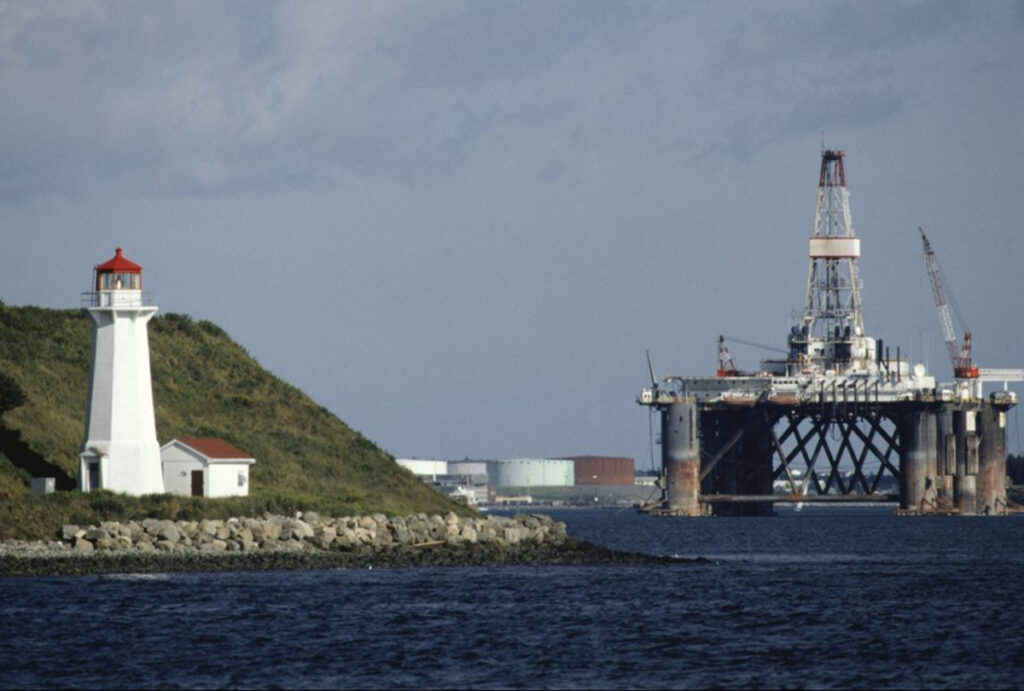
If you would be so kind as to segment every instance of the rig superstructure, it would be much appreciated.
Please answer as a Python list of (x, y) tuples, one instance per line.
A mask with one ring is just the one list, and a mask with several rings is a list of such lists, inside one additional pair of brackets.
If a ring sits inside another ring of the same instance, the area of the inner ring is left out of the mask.
[[(858, 268), (861, 241), (854, 233), (848, 201), (843, 151), (822, 151), (814, 229), (809, 241), (809, 265), (806, 296), (801, 317), (789, 331), (784, 358), (763, 360), (757, 372), (740, 372), (731, 359), (724, 338), (720, 338), (717, 377), (667, 377), (658, 382), (651, 367), (651, 387), (642, 390), (636, 401), (661, 412), (662, 498), (644, 509), (670, 515), (771, 515), (774, 502), (898, 502), (906, 513), (998, 514), (1006, 511), (1006, 412), (1017, 403), (1016, 395), (1005, 386), (986, 398), (982, 391), (982, 381), (1021, 381), (1021, 370), (980, 370), (969, 363), (970, 333), (965, 334), (965, 346), (952, 346), (955, 382), (941, 385), (921, 364), (914, 365), (865, 332)], [(925, 238), (925, 257), (934, 291), (938, 275), (933, 254)], [(879, 492), (887, 475), (898, 481), (899, 494)], [(944, 297), (935, 297), (948, 341), (948, 312), (943, 314)]]

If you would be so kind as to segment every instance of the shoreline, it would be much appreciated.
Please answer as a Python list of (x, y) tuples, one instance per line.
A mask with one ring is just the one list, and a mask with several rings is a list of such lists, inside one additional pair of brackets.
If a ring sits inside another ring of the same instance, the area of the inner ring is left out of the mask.
[(335, 569), (382, 569), (460, 567), (582, 565), (620, 565), (635, 564), (654, 565), (709, 564), (710, 560), (700, 557), (686, 559), (617, 551), (569, 538), (560, 544), (523, 544), (512, 547), (478, 544), (442, 544), (419, 547), (397, 547), (381, 550), (336, 551), (330, 550), (202, 553), (198, 552), (157, 553), (122, 552), (6, 555), (0, 556), (0, 577), (45, 577), (235, 571), (279, 571)]
[(379, 514), (335, 518), (300, 512), (293, 517), (266, 515), (261, 518), (232, 518), (224, 520), (176, 521), (151, 519), (86, 526), (62, 525), (57, 541), (0, 541), (0, 576), (44, 576), (239, 570), (307, 570), (337, 568), (394, 568), (464, 566), (590, 564), (673, 564), (702, 561), (616, 551), (570, 537), (564, 524), (542, 514), (521, 514), (510, 517), (461, 518), (452, 512), (446, 516), (418, 514), (404, 517), (389, 517)]

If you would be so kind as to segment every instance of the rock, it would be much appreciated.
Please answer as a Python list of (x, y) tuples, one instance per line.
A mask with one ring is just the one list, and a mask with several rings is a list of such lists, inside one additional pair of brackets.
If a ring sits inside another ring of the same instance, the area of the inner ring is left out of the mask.
[(373, 543), (377, 546), (386, 546), (392, 544), (394, 540), (388, 526), (385, 524), (378, 524), (378, 528), (374, 533), (374, 538)]
[(376, 530), (377, 524), (375, 520), (369, 516), (363, 516), (358, 522), (358, 527), (371, 531)]
[(358, 542), (354, 531), (350, 528), (343, 526), (339, 526), (336, 530), (336, 537), (332, 544), (334, 548), (346, 550), (354, 547)]
[(300, 540), (310, 539), (314, 537), (314, 531), (311, 525), (300, 519), (294, 519), (291, 526), (293, 533), (293, 538)]
[(445, 524), (450, 525), (458, 525), (459, 521), (459, 516), (450, 510), (444, 519)]
[(74, 540), (80, 530), (79, 526), (72, 524), (66, 524), (62, 526), (60, 535), (62, 539), (69, 542)]
[(509, 526), (504, 528), (502, 536), (503, 540), (506, 545), (514, 545), (519, 543), (522, 538), (522, 530), (515, 527)]
[(315, 533), (314, 540), (321, 549), (327, 549), (335, 540), (337, 536), (337, 530), (333, 527), (322, 525), (317, 525), (314, 530)]
[(139, 551), (145, 553), (150, 553), (155, 551), (155, 548), (152, 542), (146, 541), (136, 543), (135, 548)]
[(93, 552), (95, 548), (92, 542), (91, 542), (84, 537), (75, 537), (74, 550), (81, 553), (89, 553)]
[(145, 534), (144, 530), (140, 524), (133, 520), (127, 523), (125, 527), (127, 528), (127, 534), (132, 538), (133, 542), (137, 541), (141, 535)]
[(174, 550), (174, 543), (166, 539), (158, 539), (155, 545), (155, 549), (161, 551), (170, 552)]
[(477, 542), (477, 531), (473, 525), (467, 525), (462, 528), (459, 534), (462, 539), (468, 542), (473, 543)]
[(158, 547), (160, 541), (166, 541), (172, 545), (180, 541), (181, 535), (174, 523), (169, 521), (165, 521), (155, 534), (158, 542)]
[(396, 526), (393, 522), (391, 528), (395, 541), (402, 545), (406, 545), (411, 543), (413, 539), (413, 535), (409, 529), (403, 525)]
[(232, 535), (231, 529), (228, 525), (222, 524), (215, 530), (214, 536), (219, 540), (223, 541), (229, 539)]
[(322, 520), (320, 515), (317, 512), (309, 511), (302, 514), (300, 518), (305, 522), (309, 524), (314, 525), (319, 524)]
[(282, 527), (279, 523), (272, 520), (269, 520), (263, 524), (263, 540), (260, 542), (269, 541), (275, 541), (280, 538), (282, 531)]
[(108, 531), (102, 528), (95, 527), (91, 527), (86, 530), (85, 538), (95, 543), (99, 540), (103, 539), (107, 539), (111, 536)]

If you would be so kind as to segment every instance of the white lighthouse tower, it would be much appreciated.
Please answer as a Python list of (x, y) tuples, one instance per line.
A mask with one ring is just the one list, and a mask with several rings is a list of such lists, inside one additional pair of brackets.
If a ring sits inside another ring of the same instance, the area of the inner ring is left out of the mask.
[(150, 368), (147, 323), (158, 309), (142, 291), (142, 267), (124, 257), (121, 248), (117, 248), (115, 257), (95, 267), (92, 291), (85, 294), (87, 305), (84, 310), (94, 322), (85, 439), (80, 457), (80, 486), (82, 490), (104, 489), (136, 495), (164, 492), (160, 452), (156, 433)]

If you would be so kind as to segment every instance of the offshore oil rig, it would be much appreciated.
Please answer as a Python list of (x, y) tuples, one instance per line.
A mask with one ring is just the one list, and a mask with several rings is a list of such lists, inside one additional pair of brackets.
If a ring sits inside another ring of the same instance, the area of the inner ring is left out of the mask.
[[(772, 515), (775, 503), (896, 502), (903, 513), (1001, 514), (1006, 512), (1006, 414), (1018, 401), (1005, 382), (1024, 380), (1023, 370), (986, 370), (972, 365), (970, 331), (957, 341), (938, 263), (928, 239), (921, 230), (927, 270), (953, 368), (954, 382), (938, 384), (922, 364), (914, 364), (865, 333), (858, 270), (860, 239), (854, 234), (848, 202), (842, 150), (822, 151), (814, 230), (809, 242), (809, 269), (803, 315), (790, 330), (784, 358), (763, 360), (757, 372), (740, 372), (733, 363), (725, 337), (719, 337), (717, 377), (656, 377), (648, 354), (651, 385), (640, 392), (637, 402), (661, 413), (661, 498), (641, 509), (663, 515)], [(1002, 381), (1003, 387), (986, 397), (981, 386), (986, 381)], [(883, 485), (898, 486), (898, 493), (879, 491)]]

